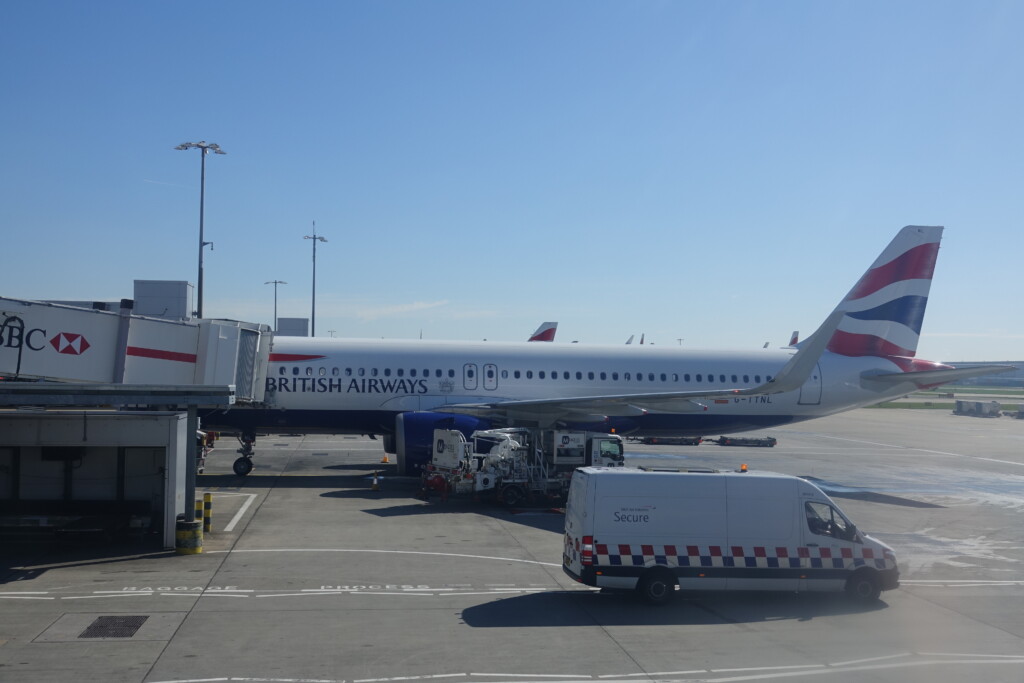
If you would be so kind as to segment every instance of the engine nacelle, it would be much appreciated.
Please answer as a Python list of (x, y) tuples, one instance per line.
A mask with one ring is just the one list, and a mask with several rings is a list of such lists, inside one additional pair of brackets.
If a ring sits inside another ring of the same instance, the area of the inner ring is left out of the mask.
[(409, 412), (400, 414), (396, 418), (394, 451), (399, 475), (412, 476), (419, 476), (423, 467), (430, 462), (433, 450), (433, 433), (435, 429), (458, 429), (468, 438), (473, 431), (492, 428), (491, 422), (470, 416), (433, 412)]

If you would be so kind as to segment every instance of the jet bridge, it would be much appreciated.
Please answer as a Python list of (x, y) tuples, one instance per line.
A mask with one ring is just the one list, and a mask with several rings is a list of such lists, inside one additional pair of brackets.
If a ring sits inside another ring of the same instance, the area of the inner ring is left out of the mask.
[(227, 320), (208, 320), (175, 321), (132, 315), (133, 300), (123, 299), (119, 313), (0, 297), (0, 376), (10, 380), (40, 380), (83, 383), (165, 385), (234, 385), (236, 403), (262, 402), (272, 334), (268, 325)]
[[(195, 439), (181, 437), (197, 433), (197, 409), (262, 401), (272, 336), (268, 325), (222, 320), (175, 321), (132, 315), (133, 301), (124, 299), (118, 312), (0, 297), (0, 406), (36, 408), (30, 423), (24, 411), (0, 412), (0, 519), (19, 524), (26, 519), (104, 519), (103, 530), (130, 514), (159, 526), (166, 544), (177, 512), (193, 522), (194, 506), (184, 503), (195, 497)], [(180, 474), (166, 479), (168, 490), (155, 490), (148, 508), (136, 499), (141, 491), (125, 487), (126, 477), (143, 463), (155, 471)], [(74, 477), (83, 464), (109, 485), (101, 490)], [(51, 488), (36, 492), (29, 484), (36, 469), (53, 480)], [(83, 426), (109, 424), (103, 438)], [(165, 415), (169, 426), (145, 427)], [(96, 410), (103, 407), (119, 409), (114, 413)], [(147, 509), (155, 514), (136, 514)]]

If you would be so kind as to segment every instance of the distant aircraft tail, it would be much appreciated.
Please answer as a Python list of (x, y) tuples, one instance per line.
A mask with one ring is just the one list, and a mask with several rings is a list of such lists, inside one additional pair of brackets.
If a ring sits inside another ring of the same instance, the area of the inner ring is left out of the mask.
[(556, 322), (543, 322), (530, 337), (527, 341), (545, 341), (549, 342), (554, 341), (558, 323)]
[(844, 314), (826, 347), (828, 351), (847, 356), (890, 356), (915, 357), (943, 227), (907, 226), (902, 229), (838, 306), (835, 310)]

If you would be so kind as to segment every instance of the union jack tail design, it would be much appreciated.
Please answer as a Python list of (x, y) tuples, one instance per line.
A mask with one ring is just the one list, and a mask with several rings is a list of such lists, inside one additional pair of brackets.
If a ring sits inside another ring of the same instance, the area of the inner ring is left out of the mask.
[(828, 351), (847, 356), (915, 357), (943, 227), (907, 226), (902, 229), (838, 306), (836, 310), (846, 312), (827, 346)]

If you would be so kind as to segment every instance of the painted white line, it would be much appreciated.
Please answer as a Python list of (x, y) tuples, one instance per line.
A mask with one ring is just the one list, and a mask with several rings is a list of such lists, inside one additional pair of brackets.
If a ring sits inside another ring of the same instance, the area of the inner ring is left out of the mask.
[(1005, 655), (989, 654), (967, 653), (938, 653), (923, 652), (917, 653), (919, 656), (952, 657), (991, 658), (996, 659), (1008, 659), (1024, 661), (1024, 655)]
[(459, 673), (457, 674), (450, 674), (430, 675), (399, 677), (372, 679), (356, 679), (351, 683), (377, 683), (389, 681), (419, 680), (464, 677), (467, 675), (463, 673)]
[(708, 669), (693, 670), (666, 672), (639, 673), (629, 674), (601, 675), (597, 677), (600, 679), (626, 678), (635, 677), (659, 677), (670, 676), (687, 675), (709, 673)]
[(229, 523), (229, 524), (224, 527), (224, 532), (229, 532), (233, 531), (236, 525), (237, 525), (257, 496), (257, 494), (240, 494), (248, 497), (249, 498), (245, 501)]
[(0, 595), (0, 599), (11, 599), (34, 600), (54, 600), (54, 597), (33, 596), (23, 595)]
[(810, 665), (791, 665), (768, 667), (725, 668), (719, 669), (710, 669), (709, 672), (714, 673), (736, 673), (762, 671), (791, 671), (797, 669), (821, 669), (826, 665), (818, 664), (812, 664)]
[(842, 667), (859, 664), (909, 657), (913, 655), (913, 653), (900, 653), (895, 655), (882, 656), (871, 658), (867, 658), (842, 662), (829, 663), (829, 666), (836, 667)]
[(49, 591), (16, 591), (18, 592), (10, 591), (1, 591), (0, 596), (12, 595), (16, 596), (25, 595), (45, 595), (49, 593)]
[(531, 678), (554, 679), (589, 679), (593, 677), (587, 675), (565, 674), (520, 674), (498, 673), (488, 673), (470, 672), (470, 676), (506, 677), (515, 679), (518, 678)]
[(69, 596), (60, 598), (63, 600), (98, 599), (125, 597), (140, 597), (150, 595), (150, 593), (110, 593), (112, 594), (98, 595), (76, 596)]
[(901, 446), (848, 438), (838, 437), (819, 434), (818, 437), (853, 443), (861, 443), (881, 447), (885, 447), (897, 450), (913, 451), (923, 453), (968, 459), (1024, 467), (1024, 462), (1016, 462), (997, 459), (929, 449), (918, 448)]
[(561, 567), (561, 563), (544, 562), (515, 558), (436, 552), (391, 550), (353, 549), (309, 548), (281, 548), (279, 549), (238, 549), (210, 551), (205, 554), (242, 553), (370, 553), (416, 555), (492, 560), (508, 562), (515, 562), (553, 567)]

